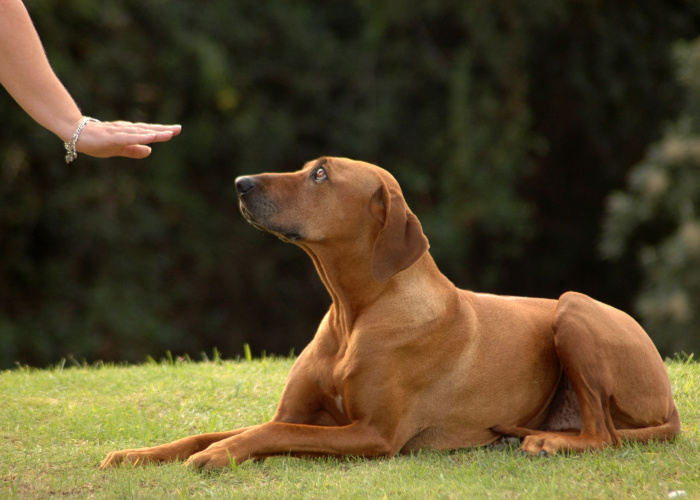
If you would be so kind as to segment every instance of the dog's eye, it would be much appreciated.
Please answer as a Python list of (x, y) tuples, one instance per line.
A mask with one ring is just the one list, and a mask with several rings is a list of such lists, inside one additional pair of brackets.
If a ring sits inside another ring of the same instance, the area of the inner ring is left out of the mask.
[(327, 174), (325, 168), (321, 167), (317, 168), (316, 168), (312, 174), (312, 179), (317, 182), (323, 181), (327, 179)]

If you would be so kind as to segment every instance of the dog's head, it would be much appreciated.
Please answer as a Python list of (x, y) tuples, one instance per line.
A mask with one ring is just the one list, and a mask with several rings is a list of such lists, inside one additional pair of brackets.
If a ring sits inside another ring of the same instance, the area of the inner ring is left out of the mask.
[(268, 173), (237, 178), (235, 182), (243, 215), (255, 227), (273, 233), (285, 241), (291, 242), (312, 250), (316, 247), (334, 248), (340, 251), (358, 247), (367, 254), (371, 253), (371, 271), (376, 280), (385, 281), (413, 264), (430, 248), (419, 221), (407, 206), (397, 181), (386, 171), (374, 165), (342, 158), (324, 157), (307, 163), (300, 171), (288, 173)]

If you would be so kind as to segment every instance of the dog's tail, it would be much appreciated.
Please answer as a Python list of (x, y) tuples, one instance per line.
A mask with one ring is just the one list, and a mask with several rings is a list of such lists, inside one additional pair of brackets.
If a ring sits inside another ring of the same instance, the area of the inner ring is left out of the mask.
[(681, 425), (678, 411), (674, 403), (672, 412), (667, 422), (658, 426), (633, 429), (618, 429), (617, 432), (621, 439), (625, 440), (645, 443), (651, 441), (672, 441), (681, 431)]
[[(613, 437), (613, 441), (615, 441), (619, 444), (617, 437), (622, 440), (645, 443), (651, 441), (672, 441), (681, 431), (680, 417), (677, 409), (674, 404), (672, 412), (669, 418), (665, 423), (658, 426), (630, 429), (613, 429), (617, 436)], [(498, 434), (523, 438), (527, 436), (544, 434), (549, 432), (543, 430), (531, 429), (516, 426), (498, 425), (491, 428), (492, 431)], [(577, 436), (581, 431), (572, 429), (567, 431), (556, 431), (556, 434), (571, 436)]]

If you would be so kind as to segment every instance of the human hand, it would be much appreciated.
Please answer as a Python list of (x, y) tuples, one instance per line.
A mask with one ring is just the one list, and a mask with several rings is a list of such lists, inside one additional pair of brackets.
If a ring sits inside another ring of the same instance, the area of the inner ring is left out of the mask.
[(167, 125), (125, 122), (127, 121), (105, 122), (91, 121), (85, 125), (79, 136), (76, 146), (77, 152), (100, 158), (119, 156), (137, 159), (141, 159), (150, 155), (151, 149), (147, 144), (169, 141), (173, 137), (179, 134), (181, 130), (181, 125)]

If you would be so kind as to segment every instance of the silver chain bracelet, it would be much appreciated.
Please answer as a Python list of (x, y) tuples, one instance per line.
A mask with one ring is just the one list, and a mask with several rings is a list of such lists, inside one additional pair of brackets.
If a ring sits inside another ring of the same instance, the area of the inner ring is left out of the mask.
[(65, 148), (67, 152), (65, 159), (66, 163), (68, 164), (75, 160), (77, 157), (76, 145), (80, 134), (84, 127), (90, 122), (99, 122), (99, 120), (90, 117), (84, 116), (80, 122), (73, 135), (69, 143), (64, 143)]

